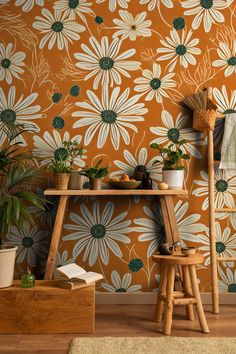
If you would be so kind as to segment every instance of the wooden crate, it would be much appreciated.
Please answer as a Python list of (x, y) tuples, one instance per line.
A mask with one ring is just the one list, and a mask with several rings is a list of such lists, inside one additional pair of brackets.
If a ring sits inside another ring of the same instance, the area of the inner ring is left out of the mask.
[(91, 285), (84, 288), (71, 291), (71, 290), (57, 288), (57, 281), (47, 281), (36, 281), (36, 287), (27, 289), (21, 288), (19, 281), (15, 281), (12, 287), (6, 288), (0, 290), (0, 334), (13, 333), (94, 333), (95, 307), (95, 286)]

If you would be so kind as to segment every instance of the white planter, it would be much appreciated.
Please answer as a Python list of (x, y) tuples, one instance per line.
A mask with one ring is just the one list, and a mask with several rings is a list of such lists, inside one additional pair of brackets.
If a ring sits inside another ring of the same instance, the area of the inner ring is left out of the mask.
[(183, 189), (184, 175), (184, 170), (164, 170), (162, 171), (163, 175), (163, 181), (167, 183), (169, 187), (169, 189)]
[(5, 247), (7, 248), (0, 249), (0, 288), (3, 288), (11, 286), (13, 282), (14, 270), (14, 269), (16, 254), (17, 247)]

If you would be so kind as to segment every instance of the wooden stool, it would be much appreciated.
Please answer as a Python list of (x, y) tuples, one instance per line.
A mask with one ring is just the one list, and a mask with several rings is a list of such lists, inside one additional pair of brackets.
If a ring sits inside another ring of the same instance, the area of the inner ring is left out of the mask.
[[(175, 254), (169, 256), (153, 255), (152, 259), (156, 262), (160, 262), (161, 268), (159, 289), (155, 311), (155, 321), (160, 322), (162, 318), (163, 305), (165, 304), (165, 309), (163, 327), (163, 334), (169, 335), (171, 332), (173, 305), (182, 305), (186, 306), (186, 314), (188, 320), (194, 320), (193, 304), (195, 303), (200, 326), (203, 333), (209, 333), (209, 331), (204, 312), (199, 291), (195, 266), (204, 262), (203, 258), (199, 253), (188, 257), (182, 255), (176, 252)], [(175, 271), (176, 265), (181, 270), (183, 278), (183, 291), (174, 291)]]

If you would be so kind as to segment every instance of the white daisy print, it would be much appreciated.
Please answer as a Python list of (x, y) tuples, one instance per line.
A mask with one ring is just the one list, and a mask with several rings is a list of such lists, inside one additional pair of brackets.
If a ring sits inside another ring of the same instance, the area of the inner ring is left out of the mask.
[(168, 8), (173, 8), (173, 1), (171, 0), (140, 0), (140, 4), (148, 4), (148, 10), (151, 11), (155, 9), (156, 6), (159, 10), (160, 4), (166, 5), (165, 6)]
[[(128, 3), (132, 0), (108, 0), (109, 4), (109, 11), (114, 12), (116, 9), (118, 5), (119, 7), (127, 9), (128, 7)], [(96, 3), (103, 3), (107, 0), (96, 0)]]
[(5, 244), (9, 246), (17, 246), (17, 260), (16, 258), (17, 263), (22, 263), (25, 259), (30, 267), (33, 267), (36, 263), (38, 257), (42, 258), (42, 257), (47, 255), (48, 235), (48, 231), (43, 230), (39, 230), (35, 224), (32, 228), (29, 223), (25, 221), (24, 225), (23, 230), (19, 231), (15, 226), (11, 228), (10, 236)]
[(151, 127), (150, 130), (153, 133), (159, 136), (150, 142), (155, 143), (162, 144), (165, 146), (169, 146), (173, 141), (180, 140), (187, 140), (187, 143), (181, 147), (184, 152), (187, 152), (194, 157), (198, 159), (202, 159), (202, 155), (195, 145), (203, 145), (206, 143), (200, 140), (204, 138), (204, 134), (200, 132), (197, 132), (191, 128), (185, 128), (185, 126), (189, 121), (189, 117), (181, 114), (177, 115), (176, 123), (170, 113), (164, 110), (163, 110), (161, 115), (162, 121), (165, 127)]
[[(222, 233), (220, 225), (217, 221), (215, 224), (216, 236), (216, 253), (218, 257), (235, 257), (236, 255), (236, 234), (231, 235), (231, 231), (229, 227), (226, 227), (223, 231)], [(198, 250), (203, 251), (203, 256), (205, 257), (205, 261), (204, 263), (206, 266), (210, 264), (210, 245), (209, 232), (210, 231), (206, 230), (207, 235), (199, 234), (197, 237), (197, 242), (203, 244), (203, 246), (198, 247)]]
[(75, 260), (83, 251), (83, 261), (88, 260), (89, 266), (93, 266), (99, 258), (103, 264), (108, 265), (109, 261), (109, 250), (118, 257), (122, 257), (123, 255), (120, 247), (117, 242), (125, 244), (130, 243), (130, 239), (125, 235), (133, 231), (129, 226), (132, 222), (129, 220), (124, 220), (128, 214), (128, 212), (124, 212), (113, 218), (114, 210), (114, 203), (110, 202), (107, 202), (101, 214), (100, 209), (99, 200), (93, 203), (93, 210), (91, 214), (90, 210), (83, 204), (80, 206), (81, 216), (75, 213), (70, 213), (69, 217), (73, 224), (65, 224), (64, 227), (67, 230), (72, 230), (73, 232), (63, 237), (63, 241), (78, 240), (74, 246), (72, 255)]
[(236, 40), (234, 40), (231, 48), (225, 43), (221, 42), (219, 43), (219, 47), (217, 50), (218, 56), (219, 54), (220, 59), (213, 61), (212, 65), (215, 67), (221, 67), (225, 68), (224, 74), (226, 78), (227, 77), (231, 75), (236, 73)]
[(67, 250), (64, 250), (62, 253), (58, 252), (57, 251), (56, 261), (54, 267), (54, 277), (56, 277), (58, 279), (63, 278), (63, 276), (58, 270), (57, 272), (57, 268), (62, 266), (70, 264), (74, 262), (74, 259), (72, 258), (68, 258), (68, 254)]
[(162, 103), (164, 97), (170, 97), (166, 91), (175, 87), (176, 87), (177, 83), (172, 79), (175, 74), (174, 73), (170, 73), (162, 77), (161, 76), (161, 67), (158, 63), (153, 63), (153, 71), (147, 69), (142, 71), (142, 76), (134, 80), (134, 84), (139, 84), (133, 89), (137, 92), (143, 93), (147, 94), (145, 98), (146, 101), (151, 101), (155, 97), (157, 103)]
[(109, 134), (112, 145), (117, 150), (119, 149), (121, 136), (127, 146), (130, 144), (130, 137), (126, 127), (137, 133), (137, 127), (132, 123), (144, 121), (143, 115), (149, 111), (145, 108), (143, 103), (138, 103), (139, 94), (129, 98), (130, 90), (128, 87), (120, 96), (120, 87), (115, 87), (109, 97), (108, 90), (102, 90), (102, 98), (101, 102), (94, 92), (88, 90), (87, 95), (89, 99), (89, 102), (77, 102), (76, 105), (84, 109), (83, 111), (77, 111), (71, 114), (74, 117), (86, 117), (78, 120), (74, 123), (73, 128), (79, 128), (89, 126), (89, 127), (84, 136), (84, 142), (85, 146), (89, 145), (98, 131), (97, 146), (100, 150), (105, 144)]
[[(215, 188), (214, 192), (215, 208), (221, 208), (225, 205), (230, 208), (234, 208), (234, 200), (232, 194), (235, 195), (236, 193), (236, 176), (227, 179), (224, 175), (224, 171), (215, 166), (214, 176), (215, 180)], [(207, 210), (209, 205), (208, 190), (208, 175), (205, 171), (201, 171), (200, 174), (202, 180), (194, 180), (194, 183), (201, 187), (193, 190), (192, 194), (198, 197), (207, 196), (204, 201), (202, 205), (202, 210)]]
[(87, 0), (59, 0), (54, 3), (54, 9), (60, 11), (64, 12), (66, 16), (68, 16), (73, 20), (75, 20), (77, 15), (84, 21), (86, 21), (85, 14), (93, 14), (93, 12), (91, 8), (92, 2), (88, 2)]
[(45, 35), (41, 40), (39, 44), (39, 48), (42, 49), (48, 41), (48, 49), (52, 49), (56, 43), (58, 50), (68, 49), (68, 42), (72, 43), (75, 41), (80, 39), (79, 33), (85, 31), (85, 27), (79, 24), (75, 21), (69, 17), (68, 18), (64, 12), (63, 15), (60, 11), (56, 10), (53, 15), (50, 11), (45, 8), (42, 11), (42, 15), (45, 17), (35, 16), (36, 22), (33, 23), (33, 27), (38, 30)]
[[(25, 98), (21, 94), (20, 98), (16, 99), (16, 90), (14, 86), (11, 86), (8, 95), (8, 99), (5, 95), (1, 87), (0, 88), (0, 120), (1, 136), (1, 140), (2, 144), (5, 141), (6, 135), (2, 128), (5, 125), (11, 123), (25, 124), (29, 125), (31, 130), (39, 131), (38, 125), (31, 120), (41, 118), (41, 113), (37, 113), (40, 111), (41, 107), (38, 105), (31, 106), (39, 95), (37, 93), (33, 93)], [(22, 135), (19, 137), (23, 144), (27, 144), (26, 143)]]
[(121, 74), (130, 79), (130, 75), (128, 71), (134, 71), (140, 69), (141, 62), (128, 60), (132, 56), (136, 53), (136, 49), (129, 49), (124, 52), (119, 54), (122, 42), (116, 37), (109, 46), (109, 40), (107, 36), (101, 38), (101, 43), (99, 43), (95, 37), (90, 37), (89, 41), (92, 49), (91, 49), (86, 45), (82, 43), (81, 47), (85, 53), (75, 53), (75, 58), (79, 61), (75, 64), (79, 68), (90, 72), (84, 78), (85, 82), (92, 77), (94, 77), (93, 88), (96, 90), (99, 86), (101, 80), (101, 85), (109, 85), (109, 83), (112, 88), (114, 84), (121, 85)]
[(136, 151), (135, 155), (132, 155), (132, 153), (126, 149), (123, 151), (123, 155), (126, 162), (123, 162), (119, 160), (115, 160), (114, 163), (120, 170), (111, 173), (109, 177), (119, 177), (123, 175), (124, 174), (129, 174), (127, 175), (132, 176), (134, 175), (136, 171), (141, 171), (150, 173), (150, 178), (152, 179), (153, 183), (153, 188), (156, 189), (157, 187), (155, 181), (161, 181), (162, 179), (162, 170), (160, 166), (153, 166), (153, 162), (157, 159), (154, 157), (149, 160), (148, 157), (148, 152), (146, 148), (141, 148), (138, 154)]
[(184, 15), (195, 15), (194, 19), (192, 23), (192, 27), (194, 30), (198, 29), (202, 22), (203, 22), (205, 32), (210, 32), (212, 24), (225, 22), (224, 16), (220, 11), (227, 8), (231, 4), (233, 0), (228, 0), (224, 1), (220, 0), (188, 0), (181, 2), (182, 7), (189, 10), (184, 12)]
[(114, 270), (113, 270), (111, 274), (111, 279), (112, 285), (107, 284), (105, 283), (101, 283), (101, 287), (105, 289), (110, 292), (138, 292), (141, 288), (143, 286), (139, 285), (131, 285), (132, 281), (132, 275), (129, 273), (123, 274), (125, 275), (121, 278), (118, 272)]
[(4, 5), (8, 3), (10, 1), (8, 0), (0, 0), (0, 5)]
[(113, 38), (121, 36), (120, 39), (123, 40), (127, 38), (128, 38), (132, 41), (135, 41), (139, 36), (142, 37), (150, 37), (152, 33), (151, 34), (151, 30), (149, 27), (151, 26), (152, 22), (149, 20), (145, 20), (147, 13), (143, 12), (139, 14), (134, 18), (132, 14), (128, 11), (120, 10), (119, 13), (121, 19), (114, 19), (113, 22), (117, 25), (113, 28), (118, 29), (118, 31), (114, 33)]
[(171, 60), (167, 66), (169, 68), (169, 72), (173, 71), (177, 63), (177, 62), (186, 69), (189, 64), (196, 65), (197, 63), (195, 56), (200, 54), (201, 50), (195, 46), (199, 44), (199, 39), (195, 38), (196, 39), (191, 39), (193, 33), (192, 31), (186, 32), (184, 29), (180, 35), (179, 35), (176, 29), (172, 29), (170, 32), (170, 37), (165, 37), (165, 40), (160, 40), (160, 41), (164, 48), (158, 48), (156, 53), (160, 54), (165, 53), (165, 54), (158, 57), (156, 61)]
[(222, 85), (221, 91), (217, 88), (213, 88), (213, 95), (216, 103), (218, 107), (218, 111), (223, 114), (236, 113), (236, 90), (231, 90), (231, 96), (230, 100), (229, 98), (226, 87), (225, 85)]
[(25, 71), (21, 68), (25, 65), (24, 60), (26, 56), (24, 52), (16, 52), (13, 48), (13, 44), (9, 42), (5, 48), (4, 43), (0, 43), (0, 81), (1, 81), (5, 80), (8, 84), (12, 84), (12, 77), (16, 77), (16, 78), (20, 79), (20, 75)]
[(16, 6), (22, 6), (22, 10), (23, 12), (27, 12), (31, 11), (35, 4), (39, 6), (44, 6), (44, 0), (16, 0), (15, 3)]
[[(49, 164), (52, 159), (59, 159), (68, 155), (68, 151), (63, 144), (64, 141), (75, 141), (79, 144), (81, 143), (82, 137), (81, 135), (77, 135), (71, 138), (69, 132), (65, 131), (62, 137), (57, 130), (53, 130), (51, 135), (49, 131), (44, 132), (43, 137), (36, 135), (33, 136), (34, 145), (33, 154), (39, 158), (40, 158), (42, 166)], [(85, 163), (83, 159), (87, 158), (84, 154), (82, 157), (77, 156), (74, 162), (75, 166), (84, 167)]]
[(224, 273), (222, 269), (219, 266), (218, 268), (220, 277), (222, 278), (218, 280), (218, 282), (219, 292), (222, 293), (226, 292), (235, 293), (236, 291), (236, 270), (232, 271), (230, 268), (226, 268), (226, 273)]

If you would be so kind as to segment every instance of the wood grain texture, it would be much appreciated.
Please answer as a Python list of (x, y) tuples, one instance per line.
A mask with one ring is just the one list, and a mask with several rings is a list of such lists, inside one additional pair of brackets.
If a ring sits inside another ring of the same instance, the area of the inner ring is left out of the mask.
[(46, 189), (44, 192), (45, 195), (49, 195), (70, 196), (76, 196), (80, 195), (83, 196), (89, 196), (94, 195), (98, 196), (107, 195), (113, 196), (118, 195), (116, 196), (129, 195), (176, 195), (174, 196), (181, 195), (188, 195), (188, 190), (143, 190), (139, 189), (131, 190), (117, 190), (113, 189), (91, 190), (87, 189), (79, 190), (64, 190)]
[(198, 254), (197, 254), (190, 256), (187, 257), (177, 252), (172, 255), (166, 255), (154, 254), (152, 257), (153, 261), (157, 262), (157, 261), (161, 260), (169, 264), (180, 265), (193, 265), (200, 264), (204, 262), (204, 259), (202, 255)]

